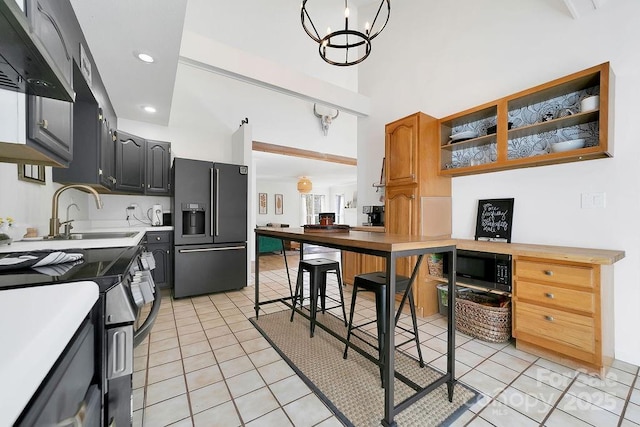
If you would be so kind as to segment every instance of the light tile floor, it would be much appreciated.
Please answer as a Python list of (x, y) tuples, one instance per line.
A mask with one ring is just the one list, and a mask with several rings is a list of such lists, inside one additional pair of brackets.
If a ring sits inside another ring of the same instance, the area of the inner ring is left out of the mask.
[[(164, 295), (160, 313), (149, 337), (135, 350), (134, 377), (134, 426), (314, 426), (329, 427), (342, 425), (251, 324), (247, 319), (254, 316), (254, 286), (242, 290), (178, 300)], [(640, 383), (638, 367), (617, 360), (604, 380), (599, 379), (516, 349), (513, 343), (493, 344), (456, 333), (456, 375), (459, 380), (482, 393), (482, 398), (470, 407), (454, 422), (454, 426), (599, 426), (640, 427)], [(418, 319), (423, 357), (428, 364), (445, 371), (446, 318), (439, 315)], [(261, 258), (260, 300), (289, 296), (286, 271), (276, 266), (269, 272), (269, 255)], [(356, 319), (373, 318), (375, 311), (373, 301), (359, 297)], [(282, 303), (263, 306), (264, 313), (286, 309)], [(348, 311), (351, 286), (344, 291)], [(416, 349), (408, 346), (407, 351), (416, 355)], [(331, 281), (328, 289), (337, 289)], [(411, 318), (404, 316), (401, 321), (408, 322)], [(294, 281), (296, 270), (292, 268), (291, 273)], [(298, 263), (290, 260), (290, 266)]]

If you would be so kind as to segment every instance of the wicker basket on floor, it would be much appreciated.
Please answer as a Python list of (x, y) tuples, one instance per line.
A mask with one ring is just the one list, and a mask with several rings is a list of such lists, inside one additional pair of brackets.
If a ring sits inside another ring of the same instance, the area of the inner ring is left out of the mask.
[(491, 301), (496, 299), (485, 295), (472, 292), (458, 294), (455, 305), (456, 313), (456, 329), (463, 333), (485, 341), (498, 343), (508, 341), (511, 337), (511, 305), (509, 301), (504, 307), (487, 305)]

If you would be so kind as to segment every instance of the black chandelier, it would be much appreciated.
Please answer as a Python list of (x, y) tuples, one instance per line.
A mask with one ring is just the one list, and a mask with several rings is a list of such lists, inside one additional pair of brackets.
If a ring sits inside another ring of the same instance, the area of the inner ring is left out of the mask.
[(311, 18), (307, 9), (308, 0), (303, 0), (301, 10), (301, 19), (302, 25), (307, 34), (318, 44), (319, 53), (322, 59), (330, 64), (338, 66), (348, 66), (358, 64), (368, 57), (371, 51), (371, 42), (385, 27), (390, 17), (390, 0), (382, 0), (372, 21), (366, 23), (362, 32), (349, 28), (349, 13), (348, 0), (344, 0), (344, 29), (333, 31), (328, 26), (326, 36), (321, 36)]

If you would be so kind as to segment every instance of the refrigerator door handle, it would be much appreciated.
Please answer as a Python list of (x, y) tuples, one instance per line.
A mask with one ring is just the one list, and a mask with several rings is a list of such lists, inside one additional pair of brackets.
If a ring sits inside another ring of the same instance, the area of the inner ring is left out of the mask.
[(236, 250), (245, 249), (245, 246), (229, 246), (231, 247), (210, 248), (188, 249), (181, 249), (177, 251), (180, 253), (187, 253), (204, 252), (219, 251)]
[[(210, 194), (210, 225), (211, 235), (213, 238), (214, 234), (214, 222), (213, 218), (214, 204), (213, 194)], [(214, 177), (213, 179), (214, 168), (210, 168), (210, 192), (214, 192)]]
[(219, 236), (219, 208), (220, 180), (220, 171), (219, 169), (215, 169), (216, 175), (216, 184), (215, 207), (215, 236)]

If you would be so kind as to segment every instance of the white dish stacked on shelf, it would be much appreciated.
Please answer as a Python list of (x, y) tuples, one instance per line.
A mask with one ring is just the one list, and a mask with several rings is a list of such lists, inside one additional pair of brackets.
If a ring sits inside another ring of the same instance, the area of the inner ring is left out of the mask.
[(466, 140), (472, 139), (478, 137), (478, 133), (474, 131), (463, 131), (458, 133), (450, 135), (450, 143), (454, 143), (459, 142)]
[(581, 138), (580, 139), (576, 139), (558, 142), (550, 144), (550, 150), (555, 153), (568, 151), (585, 147), (585, 139)]

